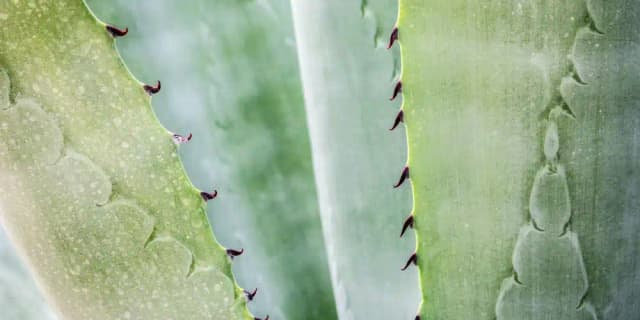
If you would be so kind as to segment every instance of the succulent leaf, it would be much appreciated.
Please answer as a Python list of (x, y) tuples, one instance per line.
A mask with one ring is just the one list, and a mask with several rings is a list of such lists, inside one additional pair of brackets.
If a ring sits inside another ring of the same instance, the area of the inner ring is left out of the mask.
[(204, 201), (185, 175), (170, 133), (160, 126), (149, 106), (149, 99), (141, 85), (130, 76), (113, 48), (113, 41), (102, 23), (97, 22), (80, 0), (63, 0), (52, 2), (1, 2), (0, 7), (3, 17), (0, 21), (0, 89), (0, 168), (4, 182), (0, 186), (1, 219), (10, 237), (25, 257), (58, 315), (66, 319), (161, 318), (202, 319), (207, 318), (250, 319), (244, 298), (233, 279), (224, 249), (214, 239), (204, 209)]
[[(480, 1), (468, 0), (400, 0), (396, 26), (393, 19), (396, 0), (326, 1), (291, 1), (297, 41), (293, 40), (287, 1), (193, 1), (183, 4), (162, 0), (150, 7), (147, 2), (88, 0), (94, 10), (115, 25), (98, 24), (79, 0), (0, 3), (0, 220), (33, 270), (58, 314), (65, 318), (270, 319), (339, 319), (628, 320), (640, 315), (640, 235), (640, 167), (635, 155), (640, 154), (640, 7), (635, 0)], [(139, 83), (129, 76), (111, 45), (113, 37), (134, 74), (147, 82)], [(148, 103), (151, 95), (161, 122), (180, 133), (169, 132), (159, 125)], [(229, 260), (246, 252), (233, 267), (245, 289), (236, 284)], [(222, 248), (211, 233), (206, 210), (220, 239), (231, 248)], [(304, 109), (294, 53), (297, 49), (305, 101)], [(253, 310), (265, 318), (253, 317), (245, 307), (252, 300)], [(179, 155), (200, 191), (186, 177)]]
[(295, 52), (290, 6), (288, 0), (268, 1), (218, 1), (196, 0), (183, 3), (174, 1), (155, 1), (153, 9), (149, 9), (147, 1), (88, 1), (89, 5), (100, 18), (129, 28), (128, 36), (117, 41), (119, 50), (135, 75), (150, 82), (158, 78), (162, 80), (162, 91), (153, 97), (153, 106), (163, 124), (179, 132), (193, 132), (194, 140), (180, 148), (180, 155), (192, 180), (200, 189), (210, 191), (214, 186), (219, 192), (218, 197), (209, 203), (208, 208), (214, 231), (220, 242), (231, 248), (244, 248), (245, 252), (240, 259), (234, 259), (234, 274), (243, 288), (250, 290), (257, 287), (259, 291), (249, 306), (255, 315), (268, 315), (275, 319), (336, 319), (335, 310), (316, 197), (301, 86)]
[(640, 9), (633, 1), (427, 1), (401, 0), (398, 24), (402, 55), (403, 111), (408, 133), (411, 173), (415, 203), (415, 223), (423, 299), (422, 318), (431, 319), (546, 319), (551, 315), (559, 319), (629, 319), (638, 314), (640, 304), (628, 298), (638, 295), (638, 229), (640, 205), (635, 194), (639, 189), (638, 162), (633, 160), (638, 148), (638, 96), (632, 88), (638, 86), (638, 13)]
[(336, 302), (340, 319), (413, 319), (420, 300), (415, 267), (409, 267), (405, 272), (399, 271), (415, 248), (410, 237), (398, 238), (403, 221), (411, 209), (410, 190), (406, 183), (393, 190), (406, 160), (406, 143), (402, 130), (388, 131), (389, 127), (397, 116), (399, 103), (388, 101), (395, 85), (395, 59), (393, 53), (387, 50), (387, 33), (392, 30), (397, 4), (392, 0), (364, 0), (361, 7), (355, 1), (328, 0), (324, 1), (292, 1), (293, 12), (313, 155), (320, 207)]

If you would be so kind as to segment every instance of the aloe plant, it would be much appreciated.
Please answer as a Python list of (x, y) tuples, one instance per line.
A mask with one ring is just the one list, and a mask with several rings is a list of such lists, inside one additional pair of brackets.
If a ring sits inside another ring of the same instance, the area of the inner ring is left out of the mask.
[[(110, 318), (245, 319), (307, 319), (635, 319), (639, 313), (638, 224), (638, 106), (640, 5), (631, 0), (525, 1), (428, 0), (298, 1), (248, 2), (194, 1), (187, 4), (89, 1), (98, 16), (128, 31), (98, 23), (79, 0), (48, 2), (0, 2), (0, 169), (0, 218), (53, 307), (63, 319)], [(125, 35), (117, 46), (132, 73), (151, 84), (161, 77), (163, 88), (134, 81), (119, 60), (110, 38)], [(177, 136), (160, 125), (149, 105), (149, 93), (159, 120)], [(230, 265), (236, 249), (248, 250)]]
[(637, 263), (639, 204), (635, 195), (640, 183), (634, 154), (638, 147), (638, 99), (632, 88), (639, 83), (637, 72), (638, 52), (636, 48), (639, 6), (632, 1), (537, 1), (525, 2), (424, 1), (401, 0), (398, 26), (402, 52), (402, 86), (410, 152), (411, 181), (414, 187), (415, 225), (419, 239), (417, 248), (424, 302), (421, 313), (424, 318), (473, 319), (545, 319), (551, 315), (559, 319), (633, 319), (640, 311), (640, 306), (631, 297), (638, 296)]
[(306, 105), (322, 219), (339, 319), (410, 319), (415, 313), (419, 303), (418, 280), (414, 269), (403, 271), (399, 270), (414, 249), (411, 239), (399, 239), (400, 225), (411, 210), (410, 189), (404, 187), (394, 191), (392, 187), (406, 160), (406, 140), (400, 128), (393, 132), (388, 131), (398, 113), (399, 101), (390, 102), (388, 89), (396, 78), (398, 65), (394, 61), (394, 55), (386, 50), (386, 30), (391, 30), (396, 16), (396, 2), (392, 0), (372, 0), (364, 3), (337, 0), (333, 1), (293, 1), (292, 4)]
[(220, 194), (207, 208), (212, 226), (217, 238), (226, 246), (245, 249), (243, 256), (235, 261), (233, 271), (240, 286), (251, 292), (259, 290), (248, 306), (257, 315), (269, 315), (275, 319), (335, 319), (333, 298), (319, 220), (301, 85), (298, 75), (289, 3), (285, 0), (267, 4), (256, 2), (197, 1), (182, 3), (172, 1), (156, 1), (151, 11), (145, 1), (88, 1), (88, 5), (101, 20), (129, 28), (129, 33), (116, 41), (120, 53), (133, 74), (147, 82), (162, 80), (163, 90), (153, 97), (154, 110), (163, 124), (173, 130), (193, 133), (193, 140), (180, 149), (180, 156), (194, 184), (204, 191), (216, 187)]
[(150, 108), (148, 94), (156, 91), (155, 87), (143, 86), (131, 78), (113, 49), (111, 37), (80, 1), (56, 1), (35, 5), (23, 2), (1, 2), (0, 11), (4, 13), (0, 38), (3, 69), (0, 73), (2, 110), (1, 149), (3, 223), (12, 238), (28, 258), (28, 263), (37, 273), (46, 295), (63, 318), (124, 318), (145, 316), (156, 318), (180, 318), (187, 314), (194, 318), (221, 317), (231, 319), (249, 318), (244, 297), (231, 276), (229, 259), (236, 251), (226, 251), (216, 243), (205, 215), (203, 198), (186, 177), (176, 152), (176, 144), (187, 140), (170, 133), (157, 122)]

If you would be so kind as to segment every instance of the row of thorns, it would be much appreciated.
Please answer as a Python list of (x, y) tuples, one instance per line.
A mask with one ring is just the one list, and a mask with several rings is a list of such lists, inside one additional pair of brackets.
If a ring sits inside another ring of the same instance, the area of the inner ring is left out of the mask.
[[(414, 216), (413, 212), (405, 219), (401, 230), (400, 237), (404, 235), (407, 229), (414, 227)], [(408, 164), (402, 169), (399, 181), (392, 187), (397, 188), (403, 184), (405, 180), (410, 178)], [(407, 269), (412, 264), (417, 266), (418, 260), (417, 252), (415, 250), (401, 269), (403, 271)], [(391, 33), (387, 47), (387, 49), (391, 49), (396, 41), (398, 40), (399, 32), (398, 28), (394, 27)], [(388, 130), (392, 131), (402, 122), (404, 122), (404, 110), (401, 108), (396, 117), (392, 127)], [(394, 88), (393, 93), (390, 99), (392, 102), (402, 91), (402, 81), (399, 79)], [(415, 316), (414, 320), (420, 320), (421, 316), (419, 314)]]
[[(108, 33), (114, 38), (125, 36), (128, 32), (128, 28), (122, 29), (107, 24), (105, 27)], [(155, 86), (146, 84), (142, 87), (150, 96), (159, 92), (161, 88), (161, 82), (158, 80)], [(402, 227), (400, 236), (401, 238), (409, 227), (414, 228), (414, 215), (410, 214), (405, 220)], [(188, 136), (184, 136), (177, 134), (172, 134), (173, 141), (177, 144), (183, 144), (189, 142), (192, 138), (191, 132)], [(400, 187), (409, 176), (409, 167), (407, 164), (402, 170), (401, 175), (398, 181), (393, 187), (396, 188)], [(401, 107), (396, 117), (392, 126), (389, 130), (394, 130), (402, 122), (404, 122), (404, 113)], [(418, 255), (415, 251), (409, 258), (405, 264), (400, 270), (404, 271), (412, 264), (417, 265)], [(398, 39), (399, 31), (395, 26), (391, 33), (387, 49), (390, 49)], [(212, 192), (205, 192), (203, 190), (200, 194), (204, 201), (214, 200), (218, 194), (217, 189)], [(395, 86), (390, 100), (393, 101), (402, 91), (402, 82), (400, 79)], [(242, 247), (240, 250), (230, 249), (226, 249), (227, 255), (232, 259), (244, 253), (244, 249)], [(258, 287), (251, 291), (243, 290), (248, 301), (252, 301), (257, 293)], [(269, 320), (269, 314), (264, 319), (256, 317), (253, 318), (256, 320)], [(416, 315), (415, 320), (420, 320), (420, 315)]]
[[(121, 29), (112, 25), (106, 24), (105, 27), (108, 33), (114, 38), (123, 37), (129, 32), (128, 28)], [(190, 133), (186, 136), (173, 133), (172, 136), (173, 142), (179, 145), (187, 143), (192, 139), (193, 135)], [(161, 90), (161, 82), (157, 81), (156, 85), (143, 84), (143, 88), (146, 93), (151, 96), (157, 93)], [(211, 192), (200, 191), (200, 195), (205, 202), (215, 199), (219, 193), (216, 189)], [(234, 257), (242, 255), (245, 249), (241, 248), (240, 250), (232, 249), (226, 249), (226, 254), (232, 261)], [(252, 301), (257, 293), (258, 289), (256, 287), (253, 291), (243, 290), (244, 293), (248, 301)], [(254, 320), (269, 320), (270, 318), (268, 314), (264, 319), (262, 318), (254, 317)]]

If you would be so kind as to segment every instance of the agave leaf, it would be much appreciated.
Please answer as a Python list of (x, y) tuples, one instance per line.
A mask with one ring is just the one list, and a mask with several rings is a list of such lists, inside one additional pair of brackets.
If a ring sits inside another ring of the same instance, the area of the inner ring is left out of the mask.
[(325, 1), (292, 1), (295, 28), (302, 75), (320, 206), (335, 297), (340, 319), (411, 319), (415, 314), (419, 298), (415, 268), (403, 272), (399, 270), (414, 249), (411, 239), (399, 239), (400, 227), (404, 218), (411, 212), (410, 191), (407, 185), (395, 191), (392, 187), (406, 160), (406, 145), (402, 130), (388, 132), (398, 111), (398, 103), (389, 103), (394, 73), (394, 61), (392, 53), (384, 49), (381, 30), (392, 30), (396, 1), (368, 1), (361, 4), (354, 1), (329, 0)]
[(636, 196), (640, 181), (635, 155), (638, 151), (638, 95), (634, 89), (638, 84), (638, 6), (631, 1), (451, 1), (400, 0), (399, 26), (402, 49), (404, 108), (409, 140), (411, 176), (415, 201), (415, 225), (419, 240), (418, 253), (424, 300), (421, 315), (427, 319), (589, 319), (629, 319), (638, 314), (640, 304), (629, 298), (638, 295), (639, 203)]
[(637, 158), (640, 153), (640, 36), (640, 7), (637, 1), (613, 1), (589, 0), (587, 4), (592, 20), (589, 27), (579, 29), (572, 52), (576, 73), (580, 77), (564, 78), (561, 87), (561, 92), (567, 104), (575, 114), (577, 121), (570, 121), (566, 118), (559, 124), (561, 146), (566, 146), (562, 153), (566, 163), (573, 211), (572, 228), (579, 236), (590, 285), (587, 298), (593, 304), (601, 319), (619, 320), (636, 318), (640, 312), (640, 304), (636, 297), (640, 296), (640, 165)]
[(123, 66), (103, 25), (98, 23), (80, 0), (63, 0), (52, 2), (0, 2), (0, 65), (0, 168), (2, 180), (0, 191), (1, 217), (10, 237), (24, 255), (56, 312), (64, 319), (167, 318), (194, 319), (214, 318), (249, 319), (244, 300), (231, 275), (229, 262), (224, 249), (215, 241), (205, 214), (203, 199), (184, 173), (171, 134), (158, 124), (149, 106), (149, 99), (141, 84), (134, 80)]
[(291, 15), (288, 1), (211, 1), (199, 0), (180, 3), (173, 1), (155, 1), (151, 8), (146, 1), (88, 1), (99, 17), (130, 28), (129, 35), (117, 41), (120, 52), (134, 74), (150, 82), (157, 78), (162, 80), (163, 90), (154, 97), (153, 105), (162, 123), (179, 132), (194, 132), (194, 141), (179, 150), (185, 166), (195, 185), (203, 189), (217, 188), (220, 196), (208, 207), (215, 233), (223, 244), (247, 250), (234, 264), (234, 271), (240, 285), (251, 291), (257, 287), (259, 291), (249, 306), (256, 315), (270, 314), (273, 319), (335, 319), (336, 315), (319, 217), (303, 103), (295, 53)]

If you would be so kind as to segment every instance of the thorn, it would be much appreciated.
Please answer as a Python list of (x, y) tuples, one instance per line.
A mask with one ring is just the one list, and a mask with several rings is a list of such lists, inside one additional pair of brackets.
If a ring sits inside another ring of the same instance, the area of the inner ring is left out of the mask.
[(235, 257), (236, 257), (243, 254), (244, 250), (242, 247), (240, 250), (228, 249), (226, 251), (227, 255), (232, 259)]
[(244, 292), (246, 296), (249, 301), (252, 301), (256, 294), (258, 290), (258, 288), (256, 288), (251, 292), (244, 290)]
[(513, 278), (516, 283), (520, 285), (523, 285), (521, 281), (519, 280), (519, 276), (517, 272), (514, 269), (513, 274)]
[(409, 167), (407, 166), (405, 166), (402, 171), (399, 181), (392, 187), (397, 188), (402, 185), (404, 181), (408, 178), (409, 178)]
[(539, 227), (536, 222), (532, 217), (531, 222), (534, 229), (540, 232), (544, 232), (545, 230)]
[(388, 49), (390, 49), (398, 38), (398, 28), (396, 27), (395, 26), (391, 33), (389, 41), (387, 48)]
[(409, 227), (413, 228), (414, 226), (414, 218), (413, 214), (411, 214), (405, 219), (400, 236), (401, 239), (402, 237), (405, 232)]
[(420, 320), (421, 319), (420, 315), (417, 315), (414, 320)]
[(402, 81), (398, 81), (394, 89), (394, 91), (392, 97), (391, 96), (390, 101), (393, 101), (397, 96), (401, 91), (402, 93)]
[(156, 226), (154, 225), (152, 230), (145, 242), (143, 246), (145, 248), (152, 242), (158, 238), (158, 231)]
[(107, 31), (113, 38), (121, 37), (125, 36), (128, 32), (128, 28), (122, 29), (120, 29), (114, 26), (106, 24), (105, 27)]
[(172, 138), (174, 142), (175, 143), (179, 145), (181, 144), (185, 144), (191, 140), (192, 138), (192, 133), (188, 133), (190, 134), (186, 137), (178, 134), (173, 134)]
[(596, 22), (591, 19), (590, 19), (591, 21), (588, 26), (589, 30), (595, 33), (600, 35), (604, 35), (605, 33), (598, 29), (598, 28), (595, 23)]
[(269, 315), (267, 315), (266, 318), (262, 319), (263, 318), (254, 317), (254, 320), (269, 320)]
[(393, 126), (388, 130), (393, 131), (399, 124), (400, 123), (404, 121), (404, 117), (403, 110), (400, 110), (396, 117)]
[(403, 271), (404, 271), (412, 264), (417, 265), (417, 254), (414, 252), (410, 257), (403, 268), (400, 269)]
[(206, 201), (212, 200), (216, 198), (218, 194), (217, 190), (215, 190), (211, 193), (205, 192), (200, 192), (201, 197)]
[(161, 87), (161, 82), (159, 81), (156, 82), (158, 83), (154, 86), (153, 86), (146, 84), (143, 87), (147, 94), (151, 96), (151, 95), (155, 94), (160, 91)]

